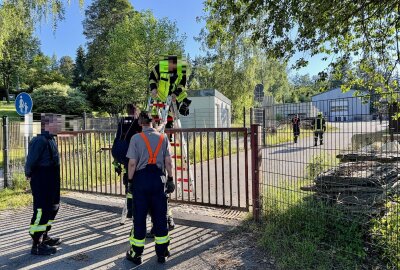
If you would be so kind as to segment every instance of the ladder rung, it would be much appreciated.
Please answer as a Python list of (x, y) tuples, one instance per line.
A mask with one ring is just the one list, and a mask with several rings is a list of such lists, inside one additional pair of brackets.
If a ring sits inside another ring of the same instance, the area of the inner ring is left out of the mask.
[(182, 157), (181, 155), (172, 155), (172, 158), (179, 159), (183, 158)]
[(189, 181), (189, 179), (185, 178), (181, 179), (183, 178), (178, 178), (177, 181), (180, 182), (188, 183)]
[(176, 170), (186, 171), (186, 168), (178, 167), (176, 167)]
[(166, 104), (162, 103), (156, 103), (152, 105), (156, 107), (162, 108), (166, 106)]

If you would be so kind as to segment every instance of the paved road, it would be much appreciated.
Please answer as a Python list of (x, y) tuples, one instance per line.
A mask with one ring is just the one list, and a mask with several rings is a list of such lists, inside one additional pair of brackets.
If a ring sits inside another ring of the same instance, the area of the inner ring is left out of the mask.
[[(216, 269), (208, 250), (215, 247), (224, 240), (223, 234), (235, 228), (244, 215), (239, 212), (218, 210), (204, 207), (174, 206), (177, 226), (171, 234), (172, 241), (171, 248), (173, 255), (163, 268), (156, 261), (154, 245), (151, 241), (147, 241), (143, 266), (134, 268), (132, 263), (124, 259), (125, 253), (128, 248), (128, 236), (131, 226), (130, 222), (122, 226), (119, 225), (121, 198), (107, 198), (103, 196), (91, 196), (72, 193), (63, 198), (63, 203), (52, 233), (61, 237), (64, 241), (56, 255), (47, 257), (37, 257), (29, 254), (31, 241), (27, 231), (31, 213), (31, 208), (14, 211), (0, 212), (0, 269), (91, 269), (181, 269), (185, 268), (190, 269)], [(241, 259), (239, 255), (235, 260)], [(195, 265), (202, 265), (199, 268)]]
[[(307, 166), (311, 161), (313, 157), (323, 154), (333, 157), (339, 153), (343, 152), (350, 151), (351, 147), (351, 139), (353, 135), (357, 134), (374, 132), (384, 130), (387, 126), (387, 122), (381, 125), (377, 121), (372, 122), (349, 122), (329, 123), (338, 130), (324, 134), (324, 144), (321, 146), (314, 147), (314, 142), (312, 134), (308, 137), (301, 136), (299, 141), (296, 145), (292, 142), (270, 147), (263, 150), (263, 162), (264, 184), (271, 187), (283, 187), (298, 182), (299, 180), (307, 178), (306, 171)], [(292, 136), (290, 133), (288, 136)]]

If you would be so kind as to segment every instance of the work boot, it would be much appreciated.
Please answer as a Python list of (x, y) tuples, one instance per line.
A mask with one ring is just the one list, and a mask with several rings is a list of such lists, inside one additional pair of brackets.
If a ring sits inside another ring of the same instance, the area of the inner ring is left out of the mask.
[(141, 255), (136, 254), (132, 251), (127, 251), (126, 254), (126, 259), (132, 262), (137, 265), (138, 265), (142, 264), (142, 259)]
[(323, 145), (323, 141), (321, 139), (320, 144), (321, 145)]
[(50, 245), (44, 244), (43, 242), (39, 244), (34, 244), (32, 245), (31, 254), (34, 255), (52, 255), (56, 253), (57, 251), (58, 250), (54, 247), (48, 246)]
[(165, 256), (158, 256), (158, 263), (163, 264), (166, 262), (166, 258), (170, 257), (171, 255), (169, 251), (166, 251)]
[(43, 235), (43, 241), (42, 243), (47, 245), (51, 247), (60, 245), (62, 242), (60, 238), (56, 237), (51, 237), (47, 235)]
[(168, 227), (169, 231), (172, 231), (175, 227), (175, 225), (174, 220), (172, 216), (168, 216)]

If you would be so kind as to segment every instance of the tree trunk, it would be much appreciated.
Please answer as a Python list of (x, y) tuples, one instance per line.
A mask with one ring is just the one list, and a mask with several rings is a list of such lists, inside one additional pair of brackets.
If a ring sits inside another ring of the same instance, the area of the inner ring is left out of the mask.
[(10, 75), (5, 75), (5, 79), (4, 81), (5, 85), (4, 83), (5, 88), (7, 104), (11, 103), (10, 102), (9, 94), (10, 84)]

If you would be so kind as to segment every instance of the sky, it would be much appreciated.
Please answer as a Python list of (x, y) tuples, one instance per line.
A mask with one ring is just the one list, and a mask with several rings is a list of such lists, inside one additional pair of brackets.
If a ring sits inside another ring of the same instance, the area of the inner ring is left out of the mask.
[[(176, 22), (180, 33), (187, 36), (185, 47), (185, 51), (190, 54), (191, 58), (202, 54), (201, 48), (201, 44), (193, 39), (198, 36), (201, 30), (205, 25), (204, 21), (200, 22), (195, 21), (197, 17), (204, 15), (203, 6), (203, 0), (130, 0), (135, 9), (140, 11), (150, 9), (158, 19), (165, 17)], [(85, 45), (86, 41), (83, 32), (82, 22), (84, 18), (84, 9), (92, 3), (92, 0), (85, 0), (84, 8), (80, 8), (79, 4), (79, 0), (71, 0), (71, 4), (66, 8), (65, 20), (59, 22), (57, 29), (53, 32), (52, 21), (43, 21), (37, 28), (36, 33), (41, 42), (41, 48), (44, 53), (50, 56), (54, 54), (59, 58), (63, 56), (68, 55), (75, 59), (76, 51), (80, 45)], [(290, 72), (291, 76), (296, 73), (315, 75), (326, 67), (327, 63), (320, 61), (320, 57), (317, 56), (311, 59), (306, 57), (310, 62), (309, 66), (300, 70)], [(300, 55), (295, 55), (289, 64), (293, 64)]]

